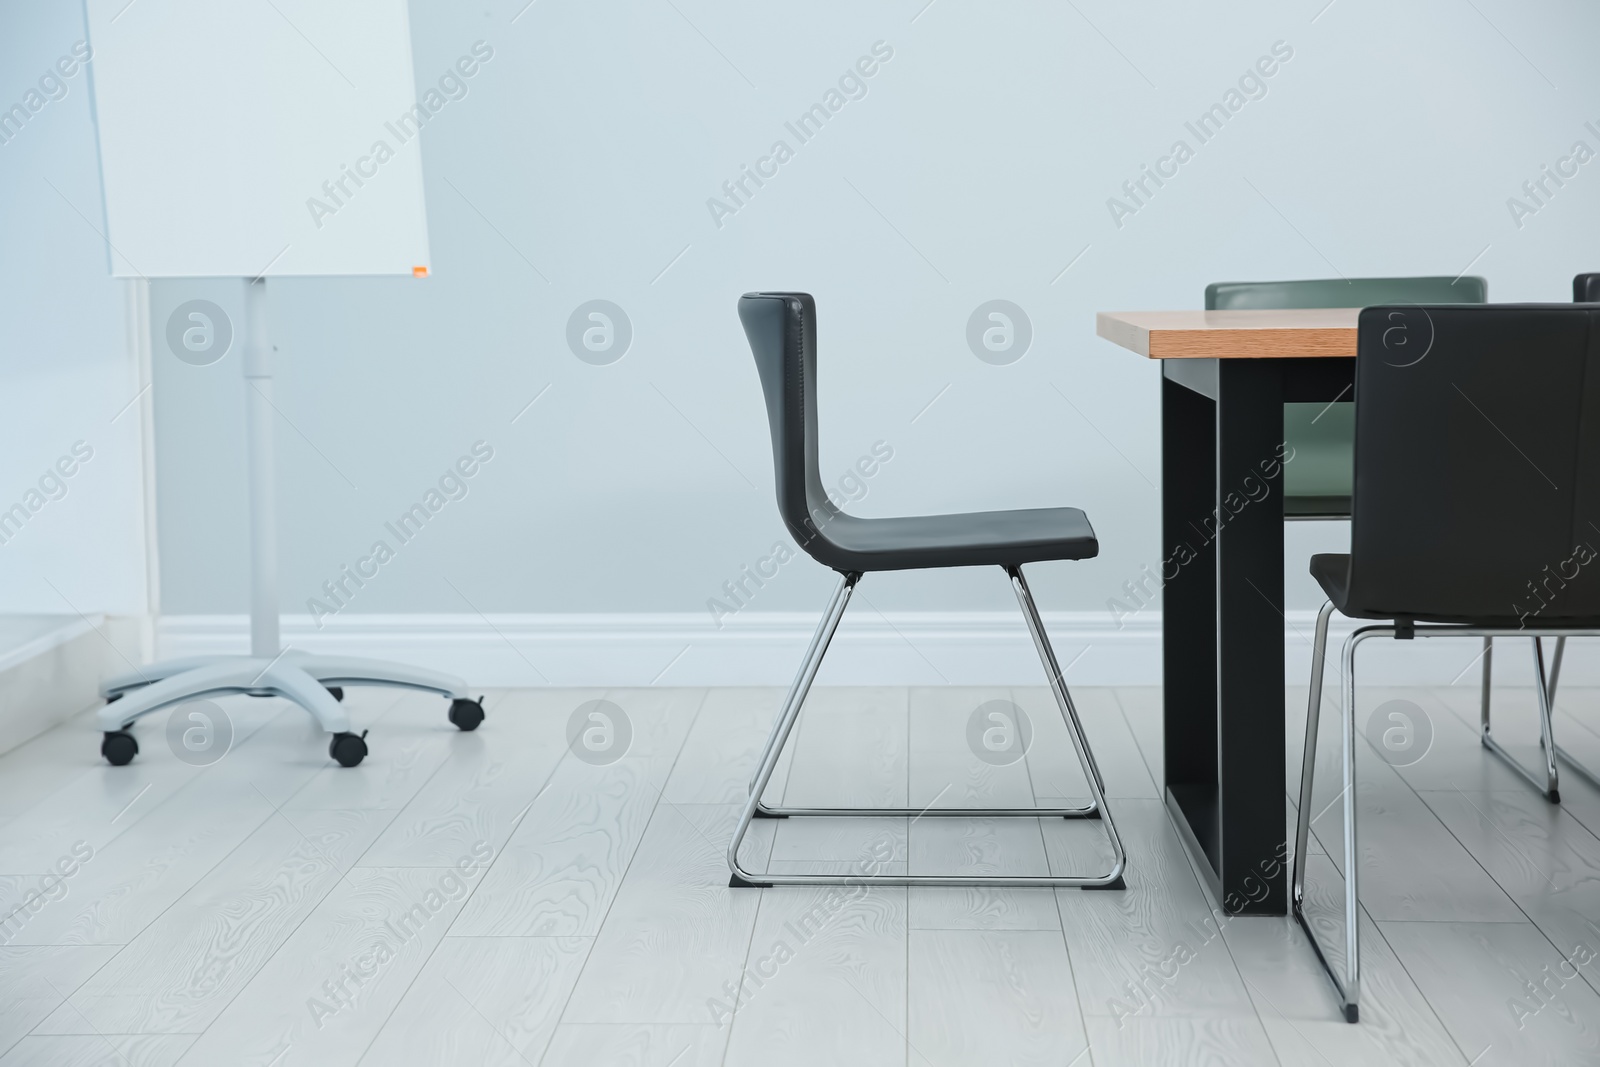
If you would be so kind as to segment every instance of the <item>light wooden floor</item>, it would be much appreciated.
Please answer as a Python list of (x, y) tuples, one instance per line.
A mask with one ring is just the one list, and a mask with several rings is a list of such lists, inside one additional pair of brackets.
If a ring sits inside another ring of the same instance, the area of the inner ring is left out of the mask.
[[(276, 700), (225, 700), (237, 733), (231, 753), (203, 771), (176, 760), (156, 719), (137, 729), (143, 753), (123, 769), (102, 763), (92, 721), (83, 716), (0, 758), (0, 914), (10, 913), (53, 867), (72, 872), (0, 935), (0, 1065), (355, 1064), (592, 1065), (1087, 1064), (1600, 1064), (1600, 792), (1568, 773), (1554, 809), (1478, 747), (1474, 687), (1362, 693), (1360, 720), (1389, 698), (1415, 701), (1434, 725), (1433, 749), (1415, 766), (1395, 770), (1363, 748), (1361, 768), (1365, 982), (1360, 1026), (1345, 1026), (1301, 933), (1288, 919), (1225, 919), (1213, 911), (1160, 805), (1159, 693), (1148, 689), (1076, 690), (1130, 855), (1128, 891), (876, 889), (830, 900), (823, 889), (728, 890), (723, 848), (779, 693), (767, 689), (490, 692), (487, 725), (465, 736), (447, 725), (439, 699), (354, 690), (348, 703), (373, 752), (357, 770), (333, 767), (307, 715)], [(1045, 690), (901, 689), (817, 690), (775, 786), (792, 802), (954, 805), (1083, 796), (1083, 783)], [(758, 822), (749, 861), (786, 870), (849, 869), (875, 853), (898, 869), (1035, 872), (1101, 868), (1108, 854), (1094, 822), (925, 820)], [(1037, 737), (1027, 761), (996, 769), (968, 754), (965, 724), (978, 703), (1012, 698), (1031, 713)], [(576, 705), (602, 695), (625, 709), (635, 734), (624, 759), (595, 767), (566, 751), (566, 720)], [(1564, 692), (1558, 737), (1600, 769), (1600, 690)], [(1335, 728), (1321, 745), (1316, 828), (1325, 851), (1339, 853)], [(1322, 847), (1311, 858), (1314, 904), (1335, 944), (1340, 881)], [(1503, 691), (1497, 722), (1507, 737), (1535, 738), (1530, 694)], [(1296, 790), (1304, 693), (1289, 692), (1289, 783)]]

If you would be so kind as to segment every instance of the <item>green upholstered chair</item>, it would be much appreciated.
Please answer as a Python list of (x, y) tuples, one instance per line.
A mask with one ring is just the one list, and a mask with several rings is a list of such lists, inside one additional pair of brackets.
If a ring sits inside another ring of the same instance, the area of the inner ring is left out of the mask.
[[(1284, 511), (1287, 519), (1340, 518), (1349, 517), (1353, 467), (1354, 408), (1353, 399), (1327, 405), (1320, 403), (1285, 403), (1284, 420), (1285, 441), (1293, 448), (1294, 462), (1284, 465)], [(1481, 276), (1455, 277), (1406, 277), (1211, 283), (1205, 290), (1206, 310), (1336, 308), (1393, 304), (1486, 303), (1488, 286)]]

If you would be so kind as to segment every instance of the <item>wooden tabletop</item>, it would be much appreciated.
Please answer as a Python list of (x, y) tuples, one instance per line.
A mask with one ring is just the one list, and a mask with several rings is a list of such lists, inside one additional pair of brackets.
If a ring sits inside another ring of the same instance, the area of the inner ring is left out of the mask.
[(1337, 309), (1103, 312), (1097, 314), (1097, 335), (1148, 358), (1240, 358), (1355, 357), (1359, 308)]

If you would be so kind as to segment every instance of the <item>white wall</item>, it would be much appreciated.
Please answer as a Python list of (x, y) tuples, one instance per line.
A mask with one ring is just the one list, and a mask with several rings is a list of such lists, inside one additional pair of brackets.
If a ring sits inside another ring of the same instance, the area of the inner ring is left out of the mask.
[[(0, 430), (0, 510), (38, 505), (0, 547), (0, 613), (139, 614), (147, 610), (138, 370), (129, 341), (129, 283), (112, 281), (108, 273), (100, 182), (88, 83), (93, 67), (79, 67), (72, 53), (86, 38), (79, 4), (9, 4), (0, 16), (0, 380), (5, 390)], [(58, 460), (73, 474), (58, 480), (49, 476)], [(56, 65), (65, 57), (71, 76), (62, 77)]]
[[(348, 613), (678, 613), (710, 622), (706, 601), (780, 539), (760, 389), (734, 309), (740, 291), (807, 288), (820, 301), (822, 466), (839, 474), (880, 439), (895, 449), (857, 509), (866, 515), (1067, 504), (1085, 507), (1103, 542), (1098, 560), (1040, 566), (1034, 584), (1045, 607), (1110, 630), (1106, 601), (1158, 558), (1158, 368), (1094, 337), (1095, 310), (1198, 306), (1209, 280), (1474, 272), (1488, 276), (1492, 300), (1568, 300), (1573, 273), (1600, 268), (1600, 162), (1590, 163), (1519, 229), (1506, 201), (1581, 138), (1600, 151), (1600, 74), (1592, 61), (1600, 13), (1585, 4), (1308, 2), (984, 5), (947, 0), (763, 8), (718, 0), (575, 3), (412, 5), (419, 94), (482, 40), (494, 53), (422, 135), (435, 276), (427, 280), (275, 281), (285, 612), (298, 612), (478, 439), (493, 443), (496, 458), (352, 600)], [(183, 299), (220, 290), (176, 282), (155, 287), (156, 390), (164, 609), (177, 614), (243, 613), (248, 592), (238, 351), (210, 367), (187, 366), (160, 347), (165, 317)], [(1294, 51), (1248, 104), (1133, 216), (1114, 224), (1106, 200), (1188, 134), (1186, 128), (1280, 40)], [(966, 571), (872, 577), (862, 612), (1011, 610), (1010, 594), (997, 574)], [(1009, 367), (980, 362), (964, 340), (968, 315), (994, 297), (1017, 302), (1033, 322), (1032, 349)], [(609, 367), (579, 361), (564, 341), (569, 314), (596, 297), (620, 304), (633, 324), (632, 348)], [(785, 129), (881, 40), (894, 54), (809, 144)], [(832, 579), (800, 558), (758, 593), (750, 611), (819, 611)], [(795, 156), (719, 228), (706, 202), (783, 138)], [(1303, 560), (1344, 536), (1337, 523), (1294, 527), (1288, 546), (1291, 609), (1315, 607)]]

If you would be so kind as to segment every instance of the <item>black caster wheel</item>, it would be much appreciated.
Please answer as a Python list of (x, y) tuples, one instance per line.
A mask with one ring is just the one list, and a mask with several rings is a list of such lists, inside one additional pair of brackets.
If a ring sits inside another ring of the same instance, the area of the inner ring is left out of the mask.
[(464, 699), (453, 700), (448, 713), (449, 721), (464, 732), (475, 731), (484, 720), (485, 714), (480, 697), (480, 700)]
[(337, 733), (333, 735), (329, 748), (330, 756), (343, 767), (353, 767), (362, 762), (368, 751), (364, 740), (366, 730), (360, 735), (348, 732)]
[(104, 736), (100, 753), (114, 766), (122, 766), (128, 764), (139, 751), (136, 739), (129, 733), (122, 731), (107, 731)]
[(341, 702), (344, 700), (344, 689), (340, 686), (326, 686), (327, 691), (332, 695), (335, 700)]

